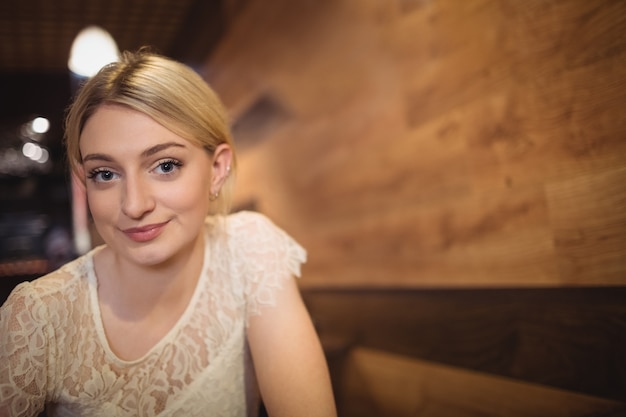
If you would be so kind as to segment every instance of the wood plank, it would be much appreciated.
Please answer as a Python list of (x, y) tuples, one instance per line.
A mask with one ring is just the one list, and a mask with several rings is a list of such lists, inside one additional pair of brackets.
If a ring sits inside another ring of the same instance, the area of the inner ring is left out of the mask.
[(303, 295), (320, 335), (333, 351), (345, 351), (356, 346), (368, 347), (421, 359), (607, 398), (626, 401), (626, 287), (609, 288), (586, 288), (443, 290), (319, 290), (304, 289)]
[(620, 284), (626, 275), (626, 257), (624, 251), (626, 245), (626, 167), (611, 169), (590, 175), (581, 175), (568, 179), (552, 182), (547, 185), (547, 194), (555, 240), (555, 246), (562, 276), (570, 277), (571, 282), (582, 281), (593, 281), (605, 284)]
[[(577, 70), (559, 70), (547, 76), (537, 76), (532, 83), (510, 88), (506, 94), (494, 95), (484, 113), (490, 117), (474, 118), (473, 129), (467, 136), (468, 146), (472, 151), (468, 156), (472, 177), (477, 184), (484, 187), (506, 183), (511, 187), (524, 184), (543, 183), (585, 173), (593, 173), (607, 168), (623, 166), (626, 155), (626, 145), (622, 139), (626, 124), (626, 119), (620, 109), (626, 100), (626, 80), (621, 76), (615, 61), (602, 61)], [(605, 74), (590, 83), (592, 74)], [(626, 55), (621, 59), (626, 63)]]
[(547, 208), (543, 188), (500, 190), (462, 197), (444, 204), (439, 201), (431, 206), (407, 205), (379, 212), (377, 216), (361, 216), (357, 213), (351, 218), (316, 227), (302, 236), (302, 241), (310, 251), (310, 265), (306, 266), (305, 274), (318, 284), (341, 286), (355, 284), (378, 286), (437, 287), (466, 285), (481, 286), (489, 285), (516, 286), (550, 285), (558, 280)]
[(422, 417), (518, 417), (548, 416), (557, 417), (626, 416), (626, 403), (603, 399), (542, 386), (436, 364), (366, 348), (356, 348), (351, 353), (344, 370), (344, 378), (339, 403), (341, 415), (348, 417), (406, 417), (418, 415)]
[[(625, 50), (622, 27), (626, 22), (625, 4), (609, 0), (593, 2), (578, 1), (540, 1), (515, 4), (497, 1), (472, 2), (460, 7), (455, 1), (440, 1), (409, 16), (407, 24), (399, 23), (402, 32), (410, 33), (417, 48), (401, 47), (399, 59), (409, 63), (408, 70), (419, 65), (420, 71), (405, 72), (411, 77), (408, 97), (411, 125), (416, 126), (456, 107), (468, 103), (476, 98), (507, 85), (533, 85), (535, 80), (541, 80), (547, 74), (580, 68), (602, 60), (619, 61)], [(581, 38), (581, 44), (570, 41), (573, 36)], [(426, 37), (416, 37), (415, 34), (430, 31)], [(422, 42), (428, 42), (427, 46), (419, 47)], [(421, 25), (412, 21), (418, 17)], [(588, 29), (583, 35), (581, 27)], [(394, 36), (390, 43), (398, 42)], [(595, 80), (588, 78), (587, 85)]]

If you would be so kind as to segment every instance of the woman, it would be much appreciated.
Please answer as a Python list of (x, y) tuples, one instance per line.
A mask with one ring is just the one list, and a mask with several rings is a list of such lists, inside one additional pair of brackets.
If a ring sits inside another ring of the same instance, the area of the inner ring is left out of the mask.
[(259, 393), (270, 416), (336, 416), (326, 363), (318, 340), (294, 280), (307, 253), (300, 246), (262, 215), (246, 212), (225, 216), (236, 163), (224, 110), (215, 94), (198, 75), (182, 64), (145, 52), (124, 54), (120, 62), (105, 67), (81, 89), (69, 111), (66, 122), (66, 144), (72, 171), (83, 181), (94, 223), (105, 244), (46, 276), (17, 286), (0, 311), (0, 416), (34, 416), (44, 408), (53, 416), (248, 416), (257, 414)]

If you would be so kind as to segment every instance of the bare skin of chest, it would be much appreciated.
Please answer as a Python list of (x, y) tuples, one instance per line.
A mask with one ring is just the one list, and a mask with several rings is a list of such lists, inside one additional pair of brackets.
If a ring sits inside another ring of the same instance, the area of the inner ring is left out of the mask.
[(139, 359), (149, 352), (152, 348), (162, 340), (175, 325), (184, 311), (154, 312), (147, 316), (131, 320), (120, 317), (107, 306), (101, 306), (102, 321), (109, 347), (121, 360), (131, 361)]

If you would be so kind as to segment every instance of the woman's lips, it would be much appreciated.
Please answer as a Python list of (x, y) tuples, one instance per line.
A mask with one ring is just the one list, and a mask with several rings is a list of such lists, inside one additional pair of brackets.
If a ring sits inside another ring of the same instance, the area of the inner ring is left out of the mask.
[(168, 222), (162, 222), (164, 223), (146, 225), (146, 226), (130, 228), (121, 231), (132, 240), (136, 242), (146, 242), (154, 239), (159, 236)]

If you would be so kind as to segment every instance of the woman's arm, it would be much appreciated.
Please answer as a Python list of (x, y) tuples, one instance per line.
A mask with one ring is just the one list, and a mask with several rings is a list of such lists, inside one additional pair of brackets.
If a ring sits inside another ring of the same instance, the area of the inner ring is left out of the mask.
[(23, 284), (14, 290), (0, 310), (0, 417), (34, 416), (43, 410), (46, 390), (47, 344), (49, 337), (46, 320), (46, 308), (38, 297), (29, 290), (29, 284)]
[(289, 279), (283, 283), (283, 288), (276, 290), (276, 306), (265, 306), (259, 315), (249, 318), (248, 338), (257, 377), (264, 404), (271, 417), (336, 417), (336, 411), (327, 364), (316, 332), (301, 297), (295, 279)]

